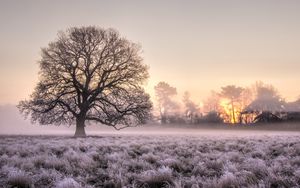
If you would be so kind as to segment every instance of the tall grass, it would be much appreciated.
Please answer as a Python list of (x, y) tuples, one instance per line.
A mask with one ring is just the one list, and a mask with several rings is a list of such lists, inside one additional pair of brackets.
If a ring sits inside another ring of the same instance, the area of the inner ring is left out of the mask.
[(19, 187), (23, 188), (40, 187), (74, 188), (85, 187), (130, 187), (134, 188), (143, 187), (183, 187), (187, 188), (208, 187), (300, 187), (300, 136), (294, 135), (270, 136), (226, 137), (206, 136), (201, 137), (177, 135), (165, 136), (141, 135), (125, 135), (121, 136), (111, 135), (82, 138), (39, 136), (0, 136), (0, 186), (5, 187)]

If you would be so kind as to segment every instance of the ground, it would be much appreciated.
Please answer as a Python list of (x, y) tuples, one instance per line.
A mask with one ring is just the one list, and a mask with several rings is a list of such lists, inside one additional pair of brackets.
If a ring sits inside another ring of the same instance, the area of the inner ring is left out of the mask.
[(153, 132), (149, 134), (128, 133), (124, 134), (105, 134), (83, 138), (73, 138), (69, 136), (0, 136), (0, 186), (5, 187), (51, 187), (66, 188), (89, 187), (188, 187), (194, 188), (199, 187), (300, 187), (300, 133), (284, 133), (278, 132), (270, 134), (239, 132), (198, 134), (193, 131), (193, 135), (189, 133), (183, 134), (157, 134)]

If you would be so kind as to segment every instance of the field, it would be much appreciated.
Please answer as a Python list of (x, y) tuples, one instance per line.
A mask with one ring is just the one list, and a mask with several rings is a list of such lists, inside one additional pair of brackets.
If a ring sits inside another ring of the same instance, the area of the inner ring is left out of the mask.
[(84, 138), (73, 138), (69, 136), (0, 136), (0, 186), (5, 187), (33, 187), (37, 188), (44, 187), (70, 188), (85, 187), (110, 187), (179, 187), (191, 188), (204, 187), (300, 187), (300, 133), (278, 133), (271, 134), (241, 133), (220, 135), (206, 134), (106, 134)]

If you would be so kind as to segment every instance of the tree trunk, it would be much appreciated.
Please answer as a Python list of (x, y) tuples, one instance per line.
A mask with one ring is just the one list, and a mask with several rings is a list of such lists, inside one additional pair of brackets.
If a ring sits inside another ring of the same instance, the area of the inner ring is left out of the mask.
[(232, 99), (231, 101), (232, 109), (233, 123), (236, 123), (235, 110), (234, 112), (235, 108), (234, 110), (234, 104)]
[(76, 121), (76, 128), (75, 135), (73, 136), (78, 137), (86, 137), (85, 128), (85, 122), (84, 124), (85, 120), (82, 118), (80, 119), (79, 117)]

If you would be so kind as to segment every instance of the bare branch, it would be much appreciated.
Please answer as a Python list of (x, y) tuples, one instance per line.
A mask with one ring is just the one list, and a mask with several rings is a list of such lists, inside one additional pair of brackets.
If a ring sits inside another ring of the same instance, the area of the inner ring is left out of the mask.
[(84, 127), (84, 121), (89, 121), (98, 122), (119, 129), (142, 123), (149, 117), (152, 104), (149, 97), (140, 86), (148, 77), (148, 67), (142, 63), (142, 58), (139, 56), (141, 51), (139, 46), (121, 37), (118, 32), (112, 29), (105, 29), (94, 27), (73, 27), (64, 32), (60, 32), (57, 40), (53, 42), (49, 43), (48, 47), (42, 49), (42, 56), (39, 62), (40, 66), (40, 81), (31, 96), (30, 100), (20, 102), (19, 107), (20, 111), (26, 115), (30, 115), (33, 121), (37, 121), (42, 124), (73, 124), (75, 121), (78, 127)]

